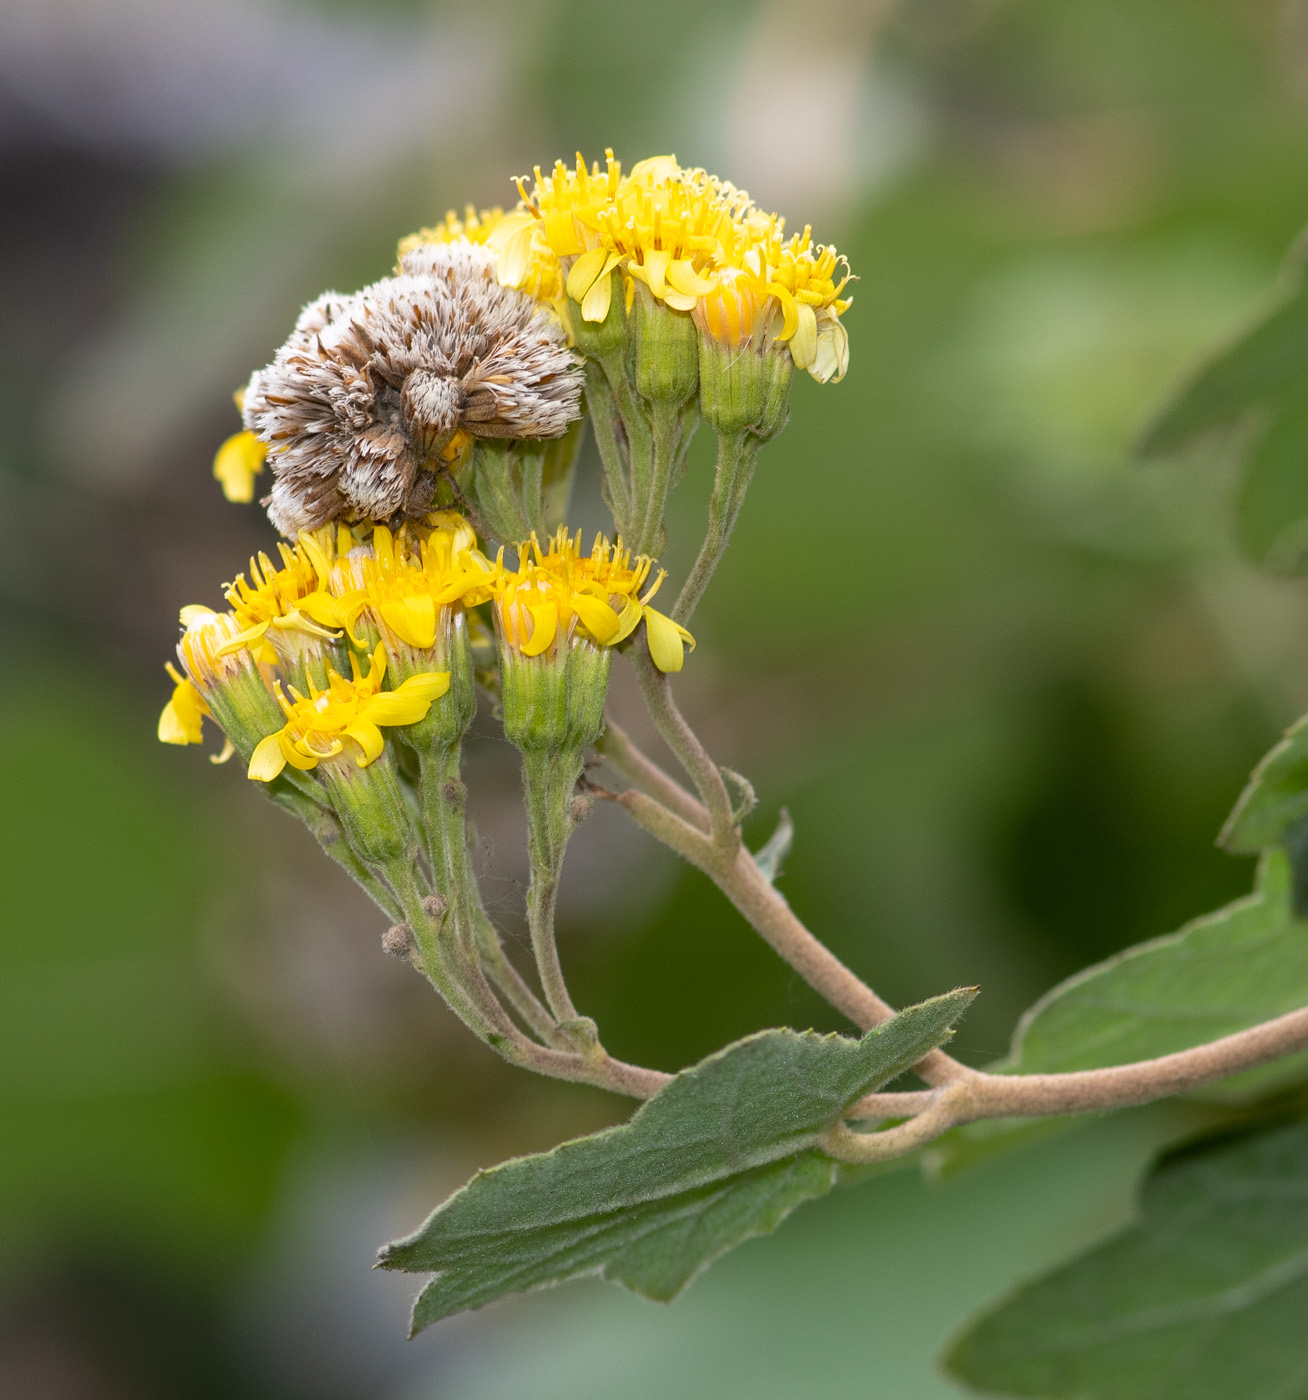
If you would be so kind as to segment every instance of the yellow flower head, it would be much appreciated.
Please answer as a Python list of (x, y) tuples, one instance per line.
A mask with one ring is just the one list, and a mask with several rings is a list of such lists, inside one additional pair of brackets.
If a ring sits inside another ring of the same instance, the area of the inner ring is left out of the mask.
[(519, 207), (507, 214), (498, 207), (479, 211), (468, 204), (461, 219), (451, 210), (438, 225), (424, 228), (400, 240), (396, 258), (401, 261), (417, 248), (430, 243), (450, 243), (462, 240), (487, 247), (497, 255), (497, 279), (501, 285), (519, 290), (558, 309), (562, 303), (563, 280), (558, 258), (534, 229), (535, 221)]
[(252, 780), (269, 781), (278, 776), (287, 764), (302, 770), (311, 770), (321, 761), (344, 753), (347, 740), (357, 749), (356, 764), (362, 768), (379, 758), (385, 745), (380, 726), (410, 725), (424, 719), (433, 701), (445, 693), (450, 681), (449, 672), (428, 672), (410, 677), (396, 691), (381, 690), (386, 668), (384, 649), (379, 645), (373, 654), (368, 675), (363, 675), (355, 658), (351, 655), (352, 680), (331, 671), (327, 688), (319, 690), (311, 685), (308, 698), (290, 687), (291, 700), (276, 686), (277, 697), (288, 720), (282, 729), (262, 740), (252, 754), (248, 774)]
[(626, 639), (644, 617), (654, 660), (665, 671), (682, 669), (685, 642), (694, 647), (694, 640), (686, 630), (647, 605), (666, 576), (661, 572), (642, 596), (653, 563), (646, 555), (633, 559), (620, 540), (615, 546), (599, 535), (589, 555), (582, 554), (580, 531), (574, 539), (562, 527), (543, 550), (535, 536), (521, 548), (518, 569), (505, 568), (502, 549), (492, 587), (498, 628), (505, 643), (525, 656), (544, 655), (560, 640), (565, 645), (575, 634), (603, 646), (614, 646)]
[(340, 615), (349, 627), (366, 608), (400, 640), (420, 649), (433, 648), (441, 610), (459, 604), (473, 605), (488, 598), (492, 567), (477, 548), (475, 533), (461, 516), (447, 511), (429, 518), (429, 532), (419, 537), (404, 528), (396, 535), (383, 525), (374, 527), (371, 553), (359, 550), (333, 572), (330, 585), (339, 598)]
[(611, 273), (618, 268), (625, 278), (629, 305), (636, 279), (646, 284), (655, 298), (680, 311), (688, 311), (716, 287), (716, 268), (728, 262), (741, 234), (736, 221), (749, 207), (749, 196), (700, 169), (682, 169), (671, 155), (640, 161), (626, 176), (609, 150), (603, 175), (597, 163), (589, 172), (579, 153), (575, 171), (558, 162), (548, 177), (537, 168), (531, 193), (519, 182), (525, 207), (537, 218), (546, 242), (560, 258), (573, 258), (565, 285), (569, 296), (581, 306), (583, 320), (600, 322), (609, 314)]
[[(842, 377), (848, 362), (848, 341), (839, 319), (851, 302), (841, 295), (850, 279), (847, 261), (832, 248), (813, 244), (810, 229), (786, 239), (783, 218), (756, 209), (746, 193), (701, 169), (682, 168), (671, 155), (638, 162), (627, 175), (608, 150), (603, 172), (597, 163), (588, 169), (580, 154), (574, 169), (557, 162), (549, 176), (536, 167), (532, 189), (519, 180), (525, 216), (510, 215), (519, 236), (541, 239), (567, 268), (566, 290), (587, 322), (602, 322), (609, 314), (613, 270), (622, 272), (629, 307), (637, 280), (645, 284), (655, 298), (677, 311), (694, 312), (700, 328), (728, 346), (771, 339), (788, 344), (795, 363), (823, 382)], [(535, 219), (533, 232), (525, 215)]]
[[(281, 568), (277, 567), (265, 552), (250, 560), (248, 583), (243, 573), (225, 588), (225, 596), (241, 629), (224, 645), (225, 652), (249, 645), (262, 660), (275, 660), (257, 645), (270, 627), (302, 631), (321, 638), (335, 639), (346, 623), (338, 602), (325, 589), (337, 548), (336, 532), (329, 527), (311, 533), (302, 533), (295, 547), (279, 541)], [(348, 531), (343, 531), (343, 545), (354, 542)]]

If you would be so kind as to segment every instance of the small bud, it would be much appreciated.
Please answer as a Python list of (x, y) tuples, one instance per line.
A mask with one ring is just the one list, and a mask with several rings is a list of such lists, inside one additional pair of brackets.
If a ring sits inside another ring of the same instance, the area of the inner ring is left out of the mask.
[(407, 923), (402, 922), (389, 927), (382, 936), (382, 947), (387, 954), (394, 957), (408, 959), (413, 947), (412, 933)]
[(448, 779), (443, 786), (443, 794), (445, 802), (452, 807), (457, 807), (465, 801), (467, 792), (466, 786), (460, 779)]
[(438, 921), (444, 917), (448, 908), (448, 901), (443, 894), (437, 892), (423, 898), (422, 905), (425, 913), (434, 921)]
[(568, 811), (570, 821), (577, 826), (589, 816), (593, 807), (593, 798), (584, 794), (577, 794), (570, 799)]

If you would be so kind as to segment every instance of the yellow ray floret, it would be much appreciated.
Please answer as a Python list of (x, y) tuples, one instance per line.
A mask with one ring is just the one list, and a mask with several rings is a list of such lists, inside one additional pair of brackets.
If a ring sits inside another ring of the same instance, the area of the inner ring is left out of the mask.
[(202, 743), (202, 720), (211, 717), (211, 711), (199, 690), (170, 663), (165, 663), (165, 668), (175, 687), (171, 698), (161, 713), (158, 725), (158, 737), (161, 742), (179, 745)]
[(426, 672), (411, 677), (393, 691), (381, 690), (386, 668), (384, 649), (379, 645), (372, 655), (369, 673), (365, 677), (351, 654), (352, 679), (348, 680), (331, 671), (327, 689), (319, 691), (311, 685), (307, 699), (291, 686), (289, 701), (277, 682), (276, 693), (288, 721), (282, 729), (264, 738), (253, 751), (247, 775), (253, 780), (269, 781), (278, 776), (287, 764), (302, 770), (311, 770), (321, 761), (344, 753), (347, 740), (358, 750), (354, 763), (363, 768), (380, 757), (385, 743), (380, 727), (410, 725), (424, 719), (433, 701), (448, 691), (449, 672)]
[(219, 448), (213, 461), (213, 476), (220, 482), (225, 497), (229, 502), (246, 504), (254, 499), (254, 480), (263, 470), (268, 448), (250, 431), (241, 431), (226, 439)]
[[(213, 719), (212, 713), (201, 692), (169, 662), (164, 664), (166, 671), (174, 683), (174, 692), (160, 715), (156, 734), (161, 742), (178, 745), (198, 744), (202, 742), (202, 721), (206, 718)], [(210, 757), (212, 763), (226, 763), (234, 751), (230, 739), (225, 739), (222, 751)]]
[(716, 268), (728, 263), (741, 235), (734, 221), (749, 205), (748, 195), (702, 170), (682, 169), (671, 155), (641, 161), (625, 176), (610, 149), (603, 173), (597, 164), (588, 170), (580, 153), (574, 170), (558, 162), (549, 176), (536, 169), (532, 191), (519, 181), (525, 209), (536, 218), (546, 243), (562, 259), (572, 259), (565, 284), (569, 296), (581, 306), (583, 320), (599, 322), (608, 315), (611, 296), (611, 272), (621, 269), (630, 295), (634, 281), (644, 282), (655, 297), (677, 310), (688, 311), (716, 286)]
[(535, 537), (521, 547), (518, 569), (507, 569), (500, 553), (492, 586), (497, 620), (504, 641), (525, 656), (544, 655), (559, 641), (565, 643), (577, 634), (599, 645), (614, 646), (626, 639), (644, 619), (652, 657), (662, 671), (681, 670), (686, 643), (693, 649), (695, 640), (686, 630), (647, 604), (666, 576), (661, 572), (642, 595), (653, 564), (647, 556), (632, 557), (619, 540), (615, 546), (598, 534), (590, 554), (582, 554), (580, 531), (574, 538), (562, 527), (544, 549)]

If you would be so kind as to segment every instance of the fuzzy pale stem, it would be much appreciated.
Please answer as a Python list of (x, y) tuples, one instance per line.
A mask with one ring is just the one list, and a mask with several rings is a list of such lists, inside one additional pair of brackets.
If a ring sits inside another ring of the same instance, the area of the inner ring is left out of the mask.
[(718, 453), (705, 537), (695, 563), (682, 589), (672, 613), (674, 620), (685, 626), (712, 578), (727, 546), (753, 473), (759, 442), (747, 429), (729, 432), (719, 432)]
[(629, 533), (631, 505), (630, 488), (628, 479), (629, 467), (624, 451), (623, 426), (619, 417), (615, 395), (603, 366), (592, 359), (586, 363), (587, 385), (586, 399), (604, 474), (603, 482), (608, 504), (618, 534)]
[(532, 946), (547, 1004), (557, 1021), (574, 1021), (579, 1017), (566, 987), (558, 952), (554, 926), (555, 908), (564, 855), (575, 823), (571, 808), (574, 787), (583, 767), (581, 751), (523, 750), (524, 793), (528, 823), (528, 850), (531, 875), (527, 901), (528, 919)]

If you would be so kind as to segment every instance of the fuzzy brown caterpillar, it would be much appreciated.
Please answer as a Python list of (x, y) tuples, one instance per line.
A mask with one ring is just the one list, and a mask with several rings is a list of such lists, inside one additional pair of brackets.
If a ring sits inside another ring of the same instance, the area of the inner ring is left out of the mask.
[(254, 373), (243, 396), (244, 425), (266, 445), (274, 483), (264, 503), (275, 526), (289, 538), (332, 521), (389, 521), (422, 515), (430, 509), (443, 453), (457, 432), (483, 438), (557, 438), (579, 415), (583, 373), (556, 314), (526, 293), (498, 285), (494, 256), (483, 248), (461, 240), (420, 245), (404, 255), (397, 273), (346, 297), (328, 292), (304, 308), (290, 337), (270, 365)]

